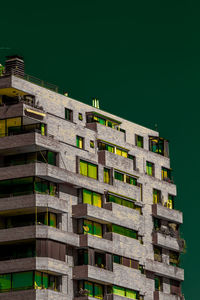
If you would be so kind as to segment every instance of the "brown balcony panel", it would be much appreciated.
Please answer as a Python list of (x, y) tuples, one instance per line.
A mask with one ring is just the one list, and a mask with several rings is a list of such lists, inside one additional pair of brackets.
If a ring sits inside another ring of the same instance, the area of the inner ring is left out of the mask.
[(74, 246), (79, 246), (79, 236), (73, 233), (62, 231), (56, 228), (50, 227), (44, 225), (40, 225), (36, 226), (32, 225), (34, 226), (19, 227), (6, 229), (1, 229), (0, 232), (0, 238), (1, 244), (4, 244), (10, 242), (14, 242), (24, 240), (28, 240), (38, 238), (46, 239), (50, 239), (67, 244)]
[(145, 263), (145, 269), (154, 273), (158, 275), (167, 277), (172, 278), (176, 280), (180, 280), (180, 281), (184, 280), (184, 270), (178, 267), (176, 267), (163, 263), (156, 261), (152, 261), (154, 260), (147, 259)]
[(68, 269), (65, 263), (61, 261), (50, 258), (42, 257), (33, 257), (29, 258), (24, 258), (8, 260), (4, 261), (0, 261), (0, 274), (28, 271), (34, 270), (43, 271), (48, 271), (53, 272), (53, 274), (61, 275), (65, 275), (67, 273)]
[(102, 284), (113, 284), (114, 280), (114, 275), (112, 271), (104, 270), (106, 269), (96, 267), (94, 266), (87, 265), (83, 265), (81, 266), (75, 266), (73, 270), (73, 279), (78, 280), (83, 280), (81, 279), (87, 280), (85, 279), (90, 280), (101, 283)]
[(18, 135), (8, 136), (0, 138), (0, 153), (6, 153), (6, 155), (11, 154), (15, 154), (27, 152), (41, 151), (42, 150), (49, 149), (53, 151), (59, 151), (59, 144), (54, 138), (46, 136), (42, 136), (42, 135), (38, 133), (33, 132), (31, 133), (25, 133)]
[(152, 213), (154, 217), (163, 219), (177, 223), (182, 224), (183, 222), (183, 216), (182, 212), (178, 211), (179, 210), (170, 209), (161, 205), (162, 204), (153, 204), (152, 207)]
[(68, 206), (67, 201), (58, 198), (53, 196), (42, 194), (33, 194), (31, 195), (25, 195), (6, 198), (1, 198), (0, 205), (0, 214), (4, 214), (4, 215), (13, 211), (18, 212), (22, 210), (26, 213), (35, 213), (35, 207), (38, 207), (37, 212), (40, 212), (46, 210), (48, 206), (49, 210), (53, 212), (68, 212)]
[(62, 293), (49, 290), (34, 290), (35, 289), (31, 290), (17, 291), (2, 293), (0, 293), (0, 299), (5, 300), (28, 300), (36, 300), (34, 299), (41, 300), (47, 299), (60, 300), (65, 300), (67, 299), (67, 295)]

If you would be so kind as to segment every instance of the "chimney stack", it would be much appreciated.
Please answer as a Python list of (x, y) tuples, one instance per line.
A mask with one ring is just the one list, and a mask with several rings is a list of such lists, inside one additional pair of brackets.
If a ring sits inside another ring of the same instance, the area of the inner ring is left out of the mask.
[(15, 75), (20, 77), (24, 77), (24, 61), (23, 57), (16, 55), (12, 55), (14, 56), (6, 56), (7, 59), (5, 63), (5, 75)]

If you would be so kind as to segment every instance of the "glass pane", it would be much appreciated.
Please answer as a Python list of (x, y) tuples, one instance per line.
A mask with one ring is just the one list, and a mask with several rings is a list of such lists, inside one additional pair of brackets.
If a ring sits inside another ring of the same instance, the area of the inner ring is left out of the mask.
[(33, 287), (33, 272), (23, 272), (21, 273), (13, 273), (12, 276), (12, 288), (17, 290), (18, 289), (28, 289)]
[(116, 255), (113, 255), (113, 259), (114, 263), (116, 263), (120, 264), (120, 260), (121, 262), (120, 257), (121, 256)]
[(86, 220), (84, 218), (84, 223), (83, 227), (84, 231), (84, 234), (93, 234), (93, 228), (92, 221)]
[(43, 273), (43, 284), (42, 285), (43, 289), (48, 289), (48, 275), (49, 274)]
[(122, 181), (124, 181), (124, 174), (120, 173), (115, 171), (115, 179)]
[(49, 151), (48, 152), (48, 164), (55, 165), (56, 165), (56, 153)]
[(50, 213), (50, 224), (48, 224), (52, 227), (55, 227), (56, 228), (57, 223), (57, 219), (56, 214), (52, 213)]
[(80, 174), (86, 176), (88, 175), (87, 172), (88, 165), (87, 162), (80, 160)]
[(57, 195), (56, 194), (57, 187), (55, 183), (50, 183), (49, 186), (49, 195), (53, 196)]
[(132, 299), (137, 299), (137, 292), (132, 290), (126, 289), (126, 297)]
[(93, 227), (94, 225), (94, 234), (95, 236), (102, 237), (102, 228), (101, 224), (95, 223), (95, 221)]
[(88, 291), (88, 294), (87, 295), (91, 297), (93, 297), (93, 284), (91, 282), (85, 281), (84, 284), (84, 289)]
[(90, 204), (92, 205), (92, 192), (86, 189), (83, 189), (83, 203)]
[(113, 288), (113, 294), (121, 296), (124, 296), (125, 298), (125, 288), (124, 288), (117, 286), (114, 285)]
[(88, 177), (90, 177), (96, 179), (97, 179), (97, 166), (93, 164), (89, 163), (88, 164)]
[(101, 195), (94, 192), (93, 193), (93, 205), (96, 206), (101, 207), (102, 206), (102, 202)]
[(41, 135), (43, 135), (44, 137), (45, 133), (45, 124), (41, 123)]
[(0, 120), (0, 137), (4, 137), (6, 134), (5, 121), (6, 120)]
[(114, 147), (109, 145), (106, 145), (106, 150), (110, 152), (114, 153)]
[(122, 151), (120, 149), (116, 148), (116, 154), (120, 155), (121, 156), (122, 155)]
[(108, 184), (110, 183), (110, 170), (106, 168), (104, 168), (104, 182)]
[(98, 119), (99, 123), (105, 125), (106, 125), (106, 123), (105, 119), (99, 118)]
[(35, 289), (41, 289), (42, 287), (42, 276), (41, 272), (37, 272), (36, 270), (35, 275), (35, 281), (34, 285)]
[(3, 275), (0, 275), (0, 292), (3, 291), (5, 292), (10, 290), (11, 288), (11, 274), (7, 274)]
[(103, 299), (103, 287), (102, 286), (98, 284), (94, 284), (94, 297), (99, 299)]
[(14, 126), (18, 127), (16, 126), (21, 126), (21, 117), (17, 117), (19, 118), (13, 118), (7, 119), (7, 128), (12, 127), (16, 127)]
[(121, 156), (122, 154), (122, 156), (127, 158), (128, 157), (128, 153), (124, 151), (123, 150)]

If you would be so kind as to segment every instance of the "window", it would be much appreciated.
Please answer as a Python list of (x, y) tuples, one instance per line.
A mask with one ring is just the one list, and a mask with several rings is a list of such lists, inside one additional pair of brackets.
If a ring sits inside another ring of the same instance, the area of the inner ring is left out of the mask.
[(169, 194), (168, 195), (167, 207), (170, 209), (174, 209), (174, 196)]
[(45, 213), (44, 221), (44, 225), (50, 226), (53, 227), (55, 227), (56, 229), (57, 225), (57, 215), (54, 213), (53, 213), (47, 212), (49, 213)]
[(155, 284), (155, 290), (160, 291), (162, 291), (162, 278), (157, 276), (157, 277), (154, 278)]
[(156, 189), (153, 189), (153, 204), (156, 204), (161, 203), (161, 191)]
[(89, 234), (92, 235), (102, 238), (102, 225), (96, 222), (91, 221), (86, 219), (82, 220), (78, 220), (78, 227), (79, 233)]
[(114, 173), (114, 178), (117, 180), (119, 180), (132, 185), (137, 185), (137, 179), (134, 177), (130, 176), (127, 174), (116, 171)]
[(111, 225), (107, 225), (107, 231), (109, 232), (118, 233), (118, 234), (126, 236), (131, 238), (138, 239), (138, 236), (137, 231), (123, 227), (118, 225), (112, 224)]
[(162, 173), (161, 171), (162, 175), (162, 180), (168, 181), (171, 182), (171, 170), (164, 167), (162, 167)]
[(83, 203), (90, 204), (95, 206), (102, 207), (102, 198), (101, 194), (85, 189), (83, 189), (82, 195), (83, 199)]
[(158, 231), (159, 230), (161, 226), (161, 222), (160, 219), (154, 218), (153, 217), (154, 226), (154, 230)]
[(86, 161), (80, 160), (80, 174), (97, 180), (98, 178), (98, 177), (97, 173), (98, 169), (97, 165), (90, 163)]
[(147, 175), (152, 176), (154, 176), (154, 164), (150, 162), (147, 161), (146, 164), (146, 171)]
[(69, 121), (73, 122), (73, 111), (67, 108), (65, 108), (65, 119)]
[(87, 116), (87, 123), (91, 123), (96, 122), (111, 128), (125, 132), (123, 131), (125, 130), (120, 129), (120, 122), (116, 121), (112, 119), (109, 119), (105, 116), (100, 115), (96, 113), (88, 113)]
[(177, 266), (178, 268), (179, 264), (179, 253), (174, 251), (170, 251), (169, 254), (169, 261), (170, 265), (175, 266)]
[(127, 288), (122, 287), (114, 285), (112, 289), (114, 291), (112, 291), (114, 295), (116, 295), (129, 298), (132, 299), (139, 299), (139, 295), (138, 291), (131, 290)]
[(128, 151), (124, 149), (118, 147), (114, 145), (102, 142), (98, 142), (98, 149), (101, 150), (105, 150), (127, 158), (128, 156)]
[(90, 140), (90, 148), (94, 148), (94, 141), (92, 140)]
[(106, 260), (105, 255), (106, 254), (102, 253), (95, 252), (95, 266), (99, 267), (100, 268), (105, 268), (106, 266)]
[(169, 157), (169, 145), (168, 141), (160, 137), (155, 137), (151, 136), (150, 138), (149, 136), (149, 150), (155, 153), (157, 153), (166, 157)]
[(79, 136), (76, 136), (76, 146), (81, 149), (84, 149), (84, 138)]
[(130, 200), (122, 198), (113, 194), (108, 194), (107, 201), (110, 202), (116, 203), (120, 205), (128, 207), (139, 211), (141, 215), (141, 207), (134, 204), (136, 203), (133, 203), (137, 200), (132, 199)]
[(83, 116), (82, 113), (80, 113), (78, 114), (78, 118), (81, 122), (83, 120)]
[(137, 147), (143, 148), (143, 137), (139, 135), (135, 135), (135, 142)]
[(87, 281), (79, 281), (79, 291), (82, 290), (86, 291), (85, 292), (85, 295), (99, 299), (103, 299), (103, 286), (99, 284)]
[(58, 291), (58, 277), (46, 273), (35, 271), (28, 271), (24, 272), (20, 272), (16, 273), (4, 274), (0, 275), (0, 293), (3, 292), (32, 289), (52, 289), (56, 291)]
[(154, 260), (160, 262), (162, 262), (162, 248), (156, 247), (154, 245)]
[(104, 168), (104, 183), (111, 184), (111, 170), (107, 168)]
[(80, 249), (78, 251), (78, 265), (88, 265), (88, 250), (84, 250)]

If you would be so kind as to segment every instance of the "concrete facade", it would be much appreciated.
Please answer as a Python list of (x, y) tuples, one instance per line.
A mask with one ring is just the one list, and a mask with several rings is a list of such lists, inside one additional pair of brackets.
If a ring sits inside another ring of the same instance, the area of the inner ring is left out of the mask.
[[(150, 137), (160, 138), (158, 132), (144, 127), (85, 104), (30, 82), (14, 75), (0, 77), (0, 99), (6, 96), (18, 100), (15, 104), (2, 103), (0, 107), (0, 120), (22, 117), (23, 131), (17, 134), (6, 134), (0, 137), (0, 183), (4, 181), (23, 178), (39, 178), (57, 186), (57, 193), (53, 195), (46, 193), (38, 193), (15, 195), (9, 191), (5, 197), (0, 196), (0, 247), (31, 242), (39, 240), (57, 242), (66, 246), (65, 262), (55, 258), (50, 249), (47, 256), (28, 257), (0, 259), (0, 274), (28, 271), (40, 271), (55, 276), (59, 282), (59, 290), (46, 289), (12, 290), (0, 293), (0, 299), (60, 299), (93, 300), (100, 297), (96, 295), (88, 295), (80, 291), (81, 284), (87, 281), (101, 286), (103, 292), (99, 299), (112, 300), (135, 299), (153, 300), (184, 299), (181, 290), (181, 283), (184, 279), (184, 271), (171, 260), (172, 254), (178, 256), (185, 246), (179, 234), (179, 227), (183, 221), (182, 213), (166, 206), (170, 195), (176, 198), (176, 186), (171, 179), (162, 180), (162, 168), (170, 169), (170, 160), (168, 156), (153, 152), (150, 148)], [(9, 161), (9, 157), (43, 151), (57, 152), (56, 165), (41, 161), (4, 165), (4, 161)], [(82, 194), (83, 188), (101, 195), (102, 207), (83, 203)], [(97, 165), (97, 179), (91, 178), (80, 174), (80, 160)], [(96, 122), (89, 123), (87, 117), (89, 113), (120, 125), (121, 131)], [(87, 233), (88, 227), (83, 225), (84, 219), (100, 224), (102, 229), (102, 237)], [(46, 213), (56, 215), (57, 224), (55, 228), (47, 224), (38, 224), (38, 216)], [(36, 217), (36, 224), (8, 225), (10, 221), (14, 223), (17, 217), (31, 214)], [(128, 152), (129, 158), (109, 151), (97, 149), (99, 141)], [(29, 124), (46, 124), (46, 133), (25, 131)], [(135, 234), (135, 238), (109, 230), (116, 226)], [(80, 250), (88, 252), (88, 263), (80, 263)], [(153, 193), (155, 189), (161, 192), (162, 203), (155, 203)], [(109, 194), (122, 199), (120, 204), (108, 202)], [(104, 168), (110, 171), (110, 184), (104, 182)], [(100, 267), (96, 261), (96, 257), (105, 257), (106, 266)], [(153, 174), (149, 176), (146, 165), (148, 161), (153, 164)], [(34, 105), (24, 100), (24, 95), (31, 95), (35, 100)], [(74, 117), (67, 121), (65, 116), (65, 109), (72, 111)], [(135, 140), (136, 136), (143, 137), (143, 147), (138, 146)], [(77, 146), (76, 135), (84, 139), (82, 148)], [(117, 294), (114, 287), (124, 288), (124, 295)], [(123, 174), (124, 181), (116, 179), (115, 172)], [(128, 177), (133, 177), (137, 184), (128, 184)], [(161, 261), (157, 261), (156, 246), (160, 252)], [(134, 203), (134, 208), (122, 203)], [(129, 296), (128, 290), (135, 292), (134, 296)], [(160, 225), (159, 230), (154, 224), (156, 220)], [(120, 262), (116, 263), (114, 256), (118, 257)], [(168, 233), (170, 228), (175, 228), (173, 232)], [(154, 283), (159, 279), (159, 287)], [(95, 147), (90, 147), (92, 141)]]

